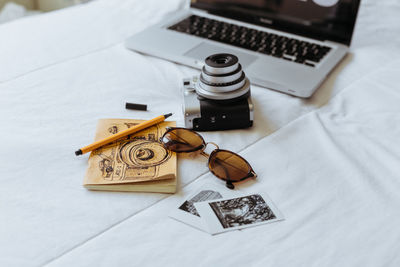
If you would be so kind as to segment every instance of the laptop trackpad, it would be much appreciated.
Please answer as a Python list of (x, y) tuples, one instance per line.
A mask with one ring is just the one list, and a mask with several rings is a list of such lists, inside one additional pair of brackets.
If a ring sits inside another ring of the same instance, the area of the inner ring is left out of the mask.
[(241, 65), (244, 68), (248, 66), (252, 63), (257, 59), (257, 56), (252, 55), (235, 50), (227, 48), (225, 48), (221, 46), (214, 45), (204, 42), (201, 43), (188, 51), (183, 55), (189, 57), (203, 61), (205, 60), (205, 58), (213, 54), (222, 53), (229, 53), (237, 56)]

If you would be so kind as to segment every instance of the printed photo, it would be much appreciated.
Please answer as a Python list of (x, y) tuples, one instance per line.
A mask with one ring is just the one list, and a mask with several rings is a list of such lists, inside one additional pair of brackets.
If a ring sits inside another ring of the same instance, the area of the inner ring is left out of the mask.
[(210, 206), (224, 228), (236, 227), (238, 226), (262, 222), (276, 218), (275, 214), (273, 213), (271, 209), (264, 200), (260, 194), (252, 195), (228, 200), (209, 203)]
[(237, 196), (229, 198), (193, 203), (200, 217), (201, 221), (212, 235), (229, 231), (242, 229), (261, 225), (283, 220), (284, 218), (281, 212), (276, 207), (266, 193), (253, 193), (253, 194)]
[(206, 227), (202, 222), (200, 215), (194, 204), (203, 202), (214, 201), (220, 199), (225, 199), (228, 197), (237, 197), (238, 195), (233, 191), (227, 188), (223, 185), (214, 182), (212, 183), (208, 182), (203, 184), (192, 192), (192, 194), (188, 195), (186, 199), (169, 214), (169, 216), (179, 221), (194, 227), (203, 231), (207, 231)]
[(200, 216), (197, 211), (193, 204), (194, 203), (209, 200), (221, 199), (222, 195), (218, 192), (211, 190), (203, 190), (190, 199), (184, 202), (179, 208), (180, 209), (192, 214), (193, 215), (200, 217)]

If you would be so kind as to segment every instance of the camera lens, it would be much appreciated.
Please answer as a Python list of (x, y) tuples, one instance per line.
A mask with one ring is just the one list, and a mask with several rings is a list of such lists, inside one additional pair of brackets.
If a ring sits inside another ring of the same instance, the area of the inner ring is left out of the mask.
[(196, 91), (200, 95), (206, 98), (221, 100), (236, 98), (248, 93), (250, 89), (250, 83), (244, 73), (237, 57), (231, 54), (222, 53), (212, 55), (206, 58), (200, 77)]
[(227, 54), (224, 53), (220, 54), (215, 54), (210, 56), (206, 58), (205, 63), (205, 67), (206, 71), (207, 71), (214, 74), (224, 74), (229, 73), (237, 69), (238, 65), (238, 58), (231, 54)]

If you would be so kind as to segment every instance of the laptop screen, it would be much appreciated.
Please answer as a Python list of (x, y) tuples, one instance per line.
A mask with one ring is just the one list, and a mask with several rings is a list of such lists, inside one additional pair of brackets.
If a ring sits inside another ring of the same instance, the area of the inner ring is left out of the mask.
[(209, 13), (275, 29), (321, 40), (329, 40), (342, 43), (348, 45), (350, 44), (360, 0), (192, 0), (191, 6), (200, 9), (207, 10)]

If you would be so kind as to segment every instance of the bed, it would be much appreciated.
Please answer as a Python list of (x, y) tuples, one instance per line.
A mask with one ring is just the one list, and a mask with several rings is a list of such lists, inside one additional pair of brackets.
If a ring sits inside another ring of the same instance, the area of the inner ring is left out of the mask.
[[(176, 194), (93, 192), (81, 187), (87, 164), (87, 156), (76, 158), (73, 151), (92, 141), (98, 118), (137, 118), (148, 119), (171, 111), (179, 126), (183, 126), (181, 80), (196, 74), (197, 70), (126, 50), (123, 43), (126, 38), (185, 6), (185, 0), (112, 1), (98, 0), (81, 5), (0, 25), (0, 141), (0, 182), (0, 266), (375, 266), (400, 266), (400, 45), (400, 3), (396, 0), (362, 0), (350, 53), (312, 97), (305, 100), (255, 86), (251, 90), (256, 113), (252, 129), (202, 133), (205, 139), (238, 153), (248, 160), (258, 174), (258, 178), (238, 185), (242, 193), (266, 192), (285, 216), (285, 221), (212, 236), (169, 218), (168, 214), (201, 184), (214, 179), (202, 157), (178, 157), (179, 188)], [(147, 103), (149, 112), (125, 110), (124, 102)]]

